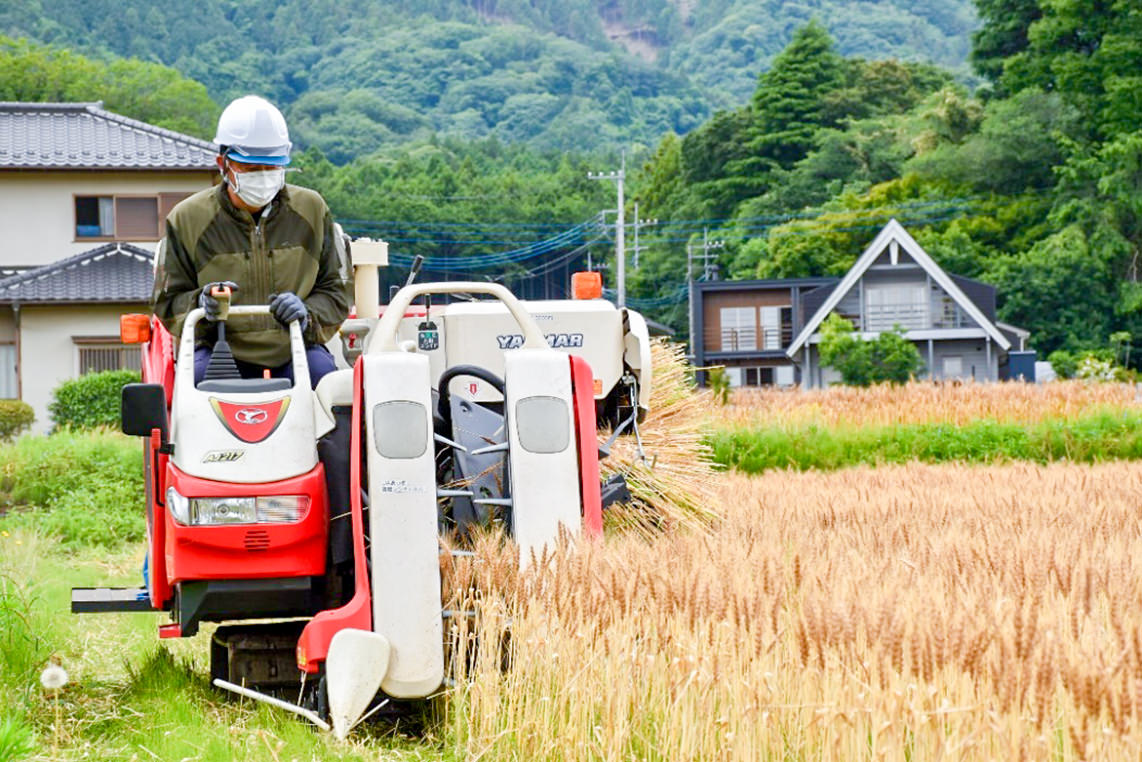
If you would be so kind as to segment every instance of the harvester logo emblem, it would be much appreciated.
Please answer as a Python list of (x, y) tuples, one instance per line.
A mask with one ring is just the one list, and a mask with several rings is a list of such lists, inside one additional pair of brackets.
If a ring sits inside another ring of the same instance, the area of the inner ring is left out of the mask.
[[(553, 348), (559, 349), (572, 348), (582, 348), (584, 344), (584, 335), (580, 333), (552, 333), (544, 335), (548, 344)], [(501, 350), (516, 349), (521, 348), (525, 342), (524, 336), (520, 334), (503, 334), (496, 337), (498, 345)]]
[(277, 428), (284, 418), (289, 406), (290, 396), (274, 401), (255, 404), (242, 404), (228, 402), (212, 397), (210, 403), (219, 419), (228, 431), (241, 441), (248, 443), (258, 443), (268, 438)]
[(264, 421), (268, 418), (268, 414), (266, 410), (261, 408), (244, 408), (237, 411), (234, 416), (238, 423), (246, 425), (252, 425), (260, 423)]

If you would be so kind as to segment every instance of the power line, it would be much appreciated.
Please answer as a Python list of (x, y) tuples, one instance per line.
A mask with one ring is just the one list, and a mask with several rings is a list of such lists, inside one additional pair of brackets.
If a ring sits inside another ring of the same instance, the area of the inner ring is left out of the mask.
[[(670, 229), (677, 228), (699, 231), (704, 227), (718, 228), (725, 222), (744, 229), (766, 228), (778, 224), (803, 220), (815, 220), (825, 217), (873, 215), (877, 213), (888, 214), (905, 210), (944, 206), (948, 207), (973, 205), (977, 202), (993, 200), (1014, 202), (1022, 198), (1042, 195), (1051, 189), (1033, 189), (1018, 195), (998, 197), (990, 195), (979, 195), (903, 202), (898, 204), (856, 209), (795, 212), (744, 217), (705, 218), (661, 220), (657, 223), (660, 228)], [(382, 228), (401, 232), (424, 229), (431, 231), (455, 228), (481, 235), (486, 230), (560, 230), (576, 225), (577, 221), (531, 222), (500, 222), (404, 220), (388, 219), (375, 220), (346, 218), (339, 220), (345, 229), (356, 228)], [(638, 224), (637, 220), (624, 224), (624, 228), (634, 229)]]
[[(570, 246), (576, 253), (604, 240), (607, 230), (598, 216), (572, 226), (551, 237), (536, 241), (521, 241), (510, 239), (495, 239), (518, 245), (507, 251), (476, 254), (430, 257), (424, 262), (427, 269), (445, 272), (459, 273), (506, 267), (550, 256), (554, 257), (531, 267), (525, 273), (548, 274), (559, 264), (546, 266), (552, 262), (561, 263), (572, 257), (565, 251)], [(823, 229), (839, 232), (854, 232), (859, 230), (880, 228), (881, 224), (836, 225), (838, 214), (826, 212), (805, 220), (805, 224), (778, 231), (780, 235), (808, 235)], [(719, 230), (717, 234), (721, 241), (750, 239), (761, 232), (782, 226), (773, 224)], [(909, 224), (928, 224), (977, 215), (969, 214), (947, 215), (947, 211), (970, 211), (965, 208), (944, 207), (942, 215), (901, 219)], [(464, 239), (440, 239), (415, 238), (411, 239), (388, 239), (401, 243), (427, 243), (436, 242), (459, 246)], [(692, 245), (692, 236), (674, 237), (660, 235), (649, 239), (654, 244), (684, 243)], [(414, 256), (410, 252), (393, 251), (389, 260), (395, 265), (410, 265)], [(712, 260), (708, 248), (704, 248), (702, 281), (711, 276)], [(845, 214), (869, 222), (888, 215), (869, 215), (867, 210), (855, 210)], [(491, 245), (489, 240), (473, 240), (468, 245)], [(636, 229), (648, 223), (637, 218), (632, 224)], [(926, 202), (921, 208), (935, 206)], [(708, 240), (708, 229), (704, 228), (704, 235)]]
[[(599, 240), (597, 229), (598, 225), (597, 219), (584, 222), (553, 237), (515, 249), (504, 252), (463, 256), (429, 257), (425, 259), (424, 266), (431, 270), (446, 271), (482, 269), (522, 262), (570, 246), (578, 246)], [(411, 265), (413, 257), (409, 254), (398, 252), (390, 254), (390, 261), (395, 264)]]

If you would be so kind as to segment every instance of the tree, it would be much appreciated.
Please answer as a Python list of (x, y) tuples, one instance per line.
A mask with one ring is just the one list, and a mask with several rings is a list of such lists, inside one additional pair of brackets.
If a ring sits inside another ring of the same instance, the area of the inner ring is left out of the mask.
[(843, 384), (857, 386), (866, 386), (885, 382), (897, 384), (905, 383), (921, 372), (924, 366), (919, 352), (913, 344), (905, 338), (903, 329), (896, 325), (893, 330), (881, 332), (875, 339), (867, 340), (855, 336), (852, 323), (833, 312), (821, 326), (822, 339), (819, 347), (821, 363), (834, 368), (841, 373)]
[(1107, 138), (1136, 129), (1139, 114), (1138, 89), (1142, 79), (1142, 7), (1130, 0), (1056, 0), (1041, 3), (1042, 16), (1029, 25), (1027, 47), (1005, 59), (1001, 87), (1011, 93), (1031, 87), (1058, 92), (1079, 109), (1094, 138)]
[(1065, 159), (1063, 139), (1078, 132), (1078, 113), (1056, 93), (1045, 93), (1037, 89), (1027, 89), (1008, 99), (988, 102), (978, 133), (970, 134), (961, 144), (945, 143), (907, 163), (907, 169), (934, 180), (990, 192), (1014, 194), (1027, 190), (1042, 190), (1054, 184), (1054, 168)]
[(761, 75), (751, 103), (753, 116), (748, 147), (763, 163), (769, 161), (787, 170), (814, 148), (814, 138), (818, 128), (835, 126), (841, 115), (826, 111), (827, 96), (845, 85), (844, 60), (835, 52), (832, 39), (825, 28), (815, 19), (796, 32), (787, 47), (775, 58), (772, 68)]
[(773, 165), (768, 163), (763, 169), (757, 162), (750, 163), (751, 171), (743, 172), (741, 168), (751, 156), (746, 146), (752, 117), (748, 109), (718, 112), (702, 127), (686, 135), (682, 142), (682, 171), (685, 184), (693, 186), (693, 195), (701, 199), (703, 216), (729, 217), (738, 203), (764, 188), (764, 178)]
[(202, 137), (211, 136), (219, 111), (218, 106), (209, 98), (203, 85), (186, 78), (172, 68), (133, 59), (114, 59), (109, 63), (75, 54), (67, 50), (0, 36), (0, 100), (61, 102), (72, 101), (88, 102), (101, 100), (106, 109), (156, 125)]
[(1127, 327), (1136, 334), (1142, 327), (1142, 132), (1122, 135), (1108, 142), (1088, 147), (1072, 144), (1072, 155), (1057, 171), (1060, 179), (1056, 189), (1056, 202), (1050, 218), (1060, 227), (1073, 226), (1081, 232), (1092, 250), (1107, 269), (1107, 276), (1117, 281), (1120, 294), (1117, 312), (1137, 322)]
[(1118, 291), (1116, 280), (1100, 252), (1093, 250), (1087, 237), (1079, 226), (1069, 226), (1064, 230), (1041, 241), (1024, 253), (995, 258), (985, 275), (985, 279), (996, 285), (1000, 302), (998, 313), (1001, 320), (1031, 328), (1031, 344), (1044, 355), (1057, 349), (1078, 350), (1102, 346), (1112, 330)]
[(1026, 50), (1029, 44), (1028, 31), (1031, 24), (1043, 16), (1038, 0), (975, 0), (982, 26), (972, 35), (973, 46), (970, 58), (976, 72), (996, 83), (1000, 80), (1006, 60)]

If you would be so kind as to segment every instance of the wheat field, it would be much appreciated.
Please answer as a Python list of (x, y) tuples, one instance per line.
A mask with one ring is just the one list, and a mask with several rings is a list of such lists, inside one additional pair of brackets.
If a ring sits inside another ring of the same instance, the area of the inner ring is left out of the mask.
[(807, 760), (1138, 760), (1142, 750), (1142, 465), (903, 466), (824, 473), (774, 472), (754, 478), (721, 475), (716, 489), (722, 517), (708, 533), (681, 530), (648, 541), (633, 533), (586, 544), (535, 567), (539, 570), (515, 583), (511, 553), (488, 541), (474, 559), (449, 560), (445, 572), (456, 602), (482, 612), (471, 633), (462, 621), (452, 631), (459, 644), (477, 636), (476, 656), (452, 658), (457, 684), (447, 695), (449, 732), (461, 757), (486, 759)]
[(835, 386), (822, 390), (763, 388), (733, 390), (728, 405), (715, 407), (714, 421), (720, 425), (751, 426), (794, 426), (805, 425), (861, 427), (916, 423), (947, 423), (961, 425), (981, 420), (1011, 423), (1035, 423), (1050, 419), (1070, 419), (1089, 414), (1135, 406), (1142, 402), (1142, 390), (1128, 383), (1095, 383), (1075, 380), (1041, 384), (1009, 383), (965, 383), (961, 384), (914, 382), (902, 386), (880, 385), (866, 388)]

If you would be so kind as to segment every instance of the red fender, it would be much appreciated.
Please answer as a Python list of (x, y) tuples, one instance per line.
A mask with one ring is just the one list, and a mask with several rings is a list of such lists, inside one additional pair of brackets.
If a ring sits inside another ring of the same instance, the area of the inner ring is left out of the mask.
[(372, 607), (364, 537), (364, 518), (361, 497), (361, 413), (363, 406), (363, 361), (359, 356), (354, 367), (354, 386), (352, 416), (350, 478), (350, 507), (353, 536), (355, 588), (353, 597), (341, 607), (320, 612), (306, 624), (298, 641), (296, 652), (298, 668), (310, 675), (318, 672), (320, 664), (326, 659), (331, 640), (338, 631), (348, 628), (372, 631)]
[(601, 537), (603, 533), (601, 489), (599, 465), (599, 450), (595, 409), (593, 374), (588, 362), (582, 357), (570, 355), (573, 395), (577, 438), (579, 447), (579, 466), (581, 482), (581, 498), (584, 532), (590, 537)]

